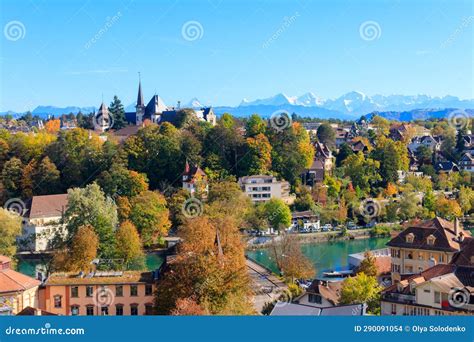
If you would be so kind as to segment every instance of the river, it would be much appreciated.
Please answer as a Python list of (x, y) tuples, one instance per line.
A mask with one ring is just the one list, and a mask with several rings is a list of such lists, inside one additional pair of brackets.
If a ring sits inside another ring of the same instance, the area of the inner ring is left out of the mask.
[[(348, 269), (348, 255), (369, 250), (384, 248), (389, 238), (374, 238), (350, 240), (343, 240), (331, 242), (323, 242), (307, 244), (302, 244), (302, 251), (312, 262), (316, 271), (317, 277), (322, 277), (322, 272), (333, 270), (343, 270)], [(277, 273), (278, 269), (269, 249), (257, 249), (259, 250), (248, 251), (246, 255), (257, 262)]]

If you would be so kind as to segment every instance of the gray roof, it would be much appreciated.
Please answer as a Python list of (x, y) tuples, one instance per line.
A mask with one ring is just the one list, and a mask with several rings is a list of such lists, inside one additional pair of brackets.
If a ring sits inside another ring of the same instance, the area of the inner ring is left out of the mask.
[(275, 306), (270, 314), (272, 316), (361, 316), (365, 315), (366, 309), (366, 304), (357, 304), (328, 307), (321, 308), (312, 306), (294, 303), (290, 303), (278, 302)]

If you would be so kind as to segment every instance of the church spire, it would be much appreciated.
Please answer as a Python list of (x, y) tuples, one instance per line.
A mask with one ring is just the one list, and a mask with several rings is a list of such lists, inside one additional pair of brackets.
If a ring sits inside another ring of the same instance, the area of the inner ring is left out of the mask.
[(141, 85), (141, 76), (139, 71), (139, 85), (137, 101), (137, 107), (142, 107), (144, 106), (144, 102), (143, 97)]

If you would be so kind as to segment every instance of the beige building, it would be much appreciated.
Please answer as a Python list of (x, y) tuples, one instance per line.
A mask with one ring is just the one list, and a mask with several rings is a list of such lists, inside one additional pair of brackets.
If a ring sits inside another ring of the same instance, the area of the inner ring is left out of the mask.
[(386, 245), (390, 247), (391, 261), (391, 273), (393, 283), (401, 280), (402, 276), (419, 273), (437, 264), (449, 264), (455, 254), (460, 251), (465, 237), (470, 237), (471, 233), (461, 228), (458, 220), (454, 223), (438, 217), (413, 226), (409, 227), (395, 237), (390, 240)]
[(261, 175), (253, 175), (239, 178), (239, 184), (243, 191), (251, 198), (252, 202), (256, 203), (269, 201), (272, 198), (277, 198), (283, 200), (285, 203), (290, 204), (294, 201), (295, 197), (290, 195), (290, 184), (286, 181), (278, 181), (275, 176)]
[(153, 315), (153, 307), (154, 293), (156, 289), (153, 272), (128, 271), (122, 272), (101, 272), (97, 271), (89, 274), (78, 273), (61, 273), (53, 274), (49, 277), (40, 290), (39, 299), (39, 307), (43, 310), (60, 315)]
[[(392, 271), (394, 283), (382, 292), (381, 303), (381, 315), (474, 315), (474, 239), (465, 231), (460, 228), (459, 222), (449, 225), (450, 222), (437, 218), (426, 222), (417, 227), (411, 227), (398, 235), (403, 237), (402, 241), (408, 237), (412, 245), (416, 240), (420, 244), (413, 249), (406, 248), (400, 249), (401, 256), (411, 253), (413, 257), (421, 252), (423, 256), (433, 254), (428, 264), (423, 260), (416, 260), (416, 266), (422, 268), (429, 266), (421, 271), (410, 274), (401, 274)], [(423, 250), (425, 243), (416, 238), (416, 230), (426, 229), (425, 236), (429, 237), (433, 236), (432, 227), (440, 225), (437, 233), (446, 238), (444, 242), (436, 244), (436, 240), (427, 246), (428, 250)], [(398, 264), (402, 270), (408, 265), (401, 258), (392, 254), (392, 267)], [(453, 253), (452, 250), (446, 251), (447, 246), (458, 251)], [(442, 255), (444, 262), (437, 262)], [(413, 242), (410, 234), (415, 235)]]
[(60, 221), (67, 207), (68, 199), (67, 194), (58, 194), (54, 195), (34, 196), (25, 214), (22, 230), (22, 235), (19, 239), (19, 246), (20, 250), (36, 252), (41, 252), (51, 249), (50, 243), (56, 234), (65, 235), (65, 227)]
[(38, 304), (38, 287), (41, 283), (39, 281), (30, 277), (15, 271), (11, 267), (11, 259), (5, 256), (0, 256), (0, 315), (15, 315), (27, 307), (36, 307)]

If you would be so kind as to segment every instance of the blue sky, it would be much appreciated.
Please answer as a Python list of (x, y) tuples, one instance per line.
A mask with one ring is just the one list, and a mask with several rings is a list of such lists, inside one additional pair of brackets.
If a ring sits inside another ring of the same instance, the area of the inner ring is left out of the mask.
[[(473, 98), (473, 57), (474, 17), (472, 0), (350, 1), (283, 1), (163, 0), (105, 1), (61, 0), (37, 1), (2, 0), (0, 7), (2, 34), (0, 48), (1, 68), (0, 111), (11, 110), (21, 111), (33, 109), (38, 105), (56, 105), (99, 106), (103, 94), (106, 103), (117, 93), (126, 106), (136, 100), (138, 70), (142, 75), (143, 92), (147, 101), (156, 92), (171, 106), (178, 100), (185, 102), (194, 97), (213, 105), (236, 105), (244, 98), (253, 99), (267, 97), (283, 91), (288, 95), (301, 95), (309, 90), (324, 98), (334, 98), (354, 89), (369, 94), (427, 94), (436, 96), (453, 95), (463, 98)], [(365, 22), (374, 22), (376, 36), (360, 34)], [(183, 34), (183, 26), (189, 22), (197, 26), (198, 36)]]

